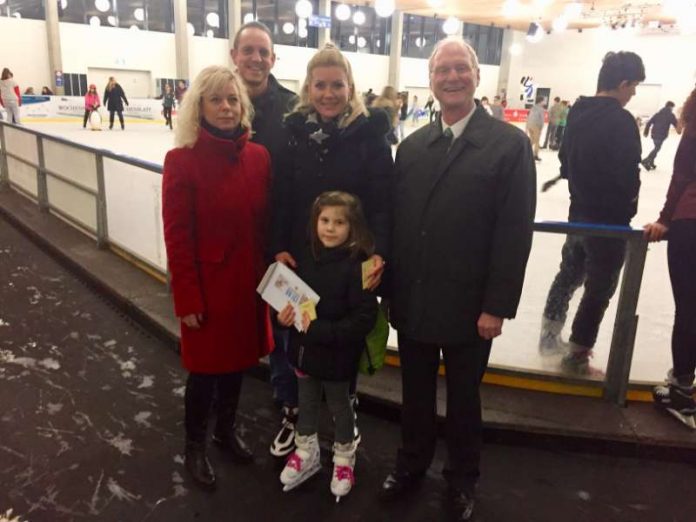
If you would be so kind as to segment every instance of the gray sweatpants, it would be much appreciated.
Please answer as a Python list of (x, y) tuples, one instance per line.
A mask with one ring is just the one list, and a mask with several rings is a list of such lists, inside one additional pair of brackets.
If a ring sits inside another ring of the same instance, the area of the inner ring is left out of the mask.
[(308, 436), (318, 432), (319, 418), (322, 395), (322, 389), (325, 393), (328, 407), (334, 419), (335, 427), (335, 442), (341, 444), (352, 442), (354, 437), (354, 415), (350, 400), (349, 391), (350, 381), (325, 381), (309, 376), (298, 377), (299, 416), (296, 428), (298, 435)]

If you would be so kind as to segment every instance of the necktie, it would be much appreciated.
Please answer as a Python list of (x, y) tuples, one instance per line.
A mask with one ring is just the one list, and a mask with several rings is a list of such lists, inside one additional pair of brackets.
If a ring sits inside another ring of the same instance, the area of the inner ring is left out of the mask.
[(453, 139), (453, 133), (450, 127), (449, 127), (444, 130), (440, 139), (443, 143), (443, 148), (446, 154), (448, 153), (452, 145)]

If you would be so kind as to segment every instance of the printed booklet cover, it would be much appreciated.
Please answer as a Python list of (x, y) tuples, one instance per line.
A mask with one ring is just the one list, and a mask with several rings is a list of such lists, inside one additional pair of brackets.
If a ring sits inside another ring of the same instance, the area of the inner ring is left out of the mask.
[(270, 265), (257, 288), (257, 292), (261, 295), (262, 299), (279, 312), (289, 303), (293, 306), (295, 313), (295, 326), (298, 331), (302, 331), (302, 312), (301, 305), (308, 301), (313, 302), (315, 307), (320, 298), (312, 288), (308, 285), (294, 272), (284, 264), (276, 262)]

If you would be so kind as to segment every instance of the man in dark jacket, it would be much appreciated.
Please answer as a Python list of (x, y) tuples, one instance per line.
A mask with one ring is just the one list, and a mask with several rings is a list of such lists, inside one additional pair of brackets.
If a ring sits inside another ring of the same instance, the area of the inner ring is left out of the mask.
[[(287, 142), (286, 134), (283, 124), (284, 116), (291, 111), (297, 100), (296, 94), (282, 86), (271, 73), (276, 59), (272, 35), (268, 27), (256, 20), (243, 25), (236, 34), (230, 54), (235, 65), (246, 87), (255, 111), (252, 127), (253, 133), (251, 140), (268, 148), (274, 168), (278, 164), (281, 153)], [(270, 354), (271, 380), (275, 400), (282, 406), (283, 412), (282, 426), (271, 445), (271, 454), (280, 457), (287, 455), (294, 449), (294, 427), (297, 417), (297, 383), (295, 375), (287, 360), (288, 335), (287, 330), (279, 328), (274, 324), (275, 350)]]
[(391, 281), (390, 319), (397, 330), (403, 385), (402, 446), (397, 455), (396, 469), (383, 482), (381, 496), (386, 500), (403, 496), (423, 477), (433, 458), (436, 440), (436, 379), (442, 351), (446, 370), (447, 388), (446, 442), (449, 456), (444, 471), (448, 484), (448, 495), (457, 520), (469, 520), (473, 511), (475, 486), (478, 478), (482, 428), (479, 386), (487, 364), (493, 338), (501, 334), (504, 318), (514, 318), (520, 297), (531, 242), (535, 209), (535, 165), (529, 140), (519, 129), (495, 119), (473, 101), (480, 77), (476, 52), (458, 36), (439, 41), (429, 61), (430, 86), (441, 107), (441, 117), (407, 137), (398, 148), (396, 160), (393, 249), (389, 266)]
[[(641, 142), (638, 128), (631, 113), (623, 108), (634, 95), (636, 86), (646, 77), (641, 57), (631, 51), (606, 54), (599, 75), (597, 93), (594, 97), (581, 97), (573, 106), (568, 116), (567, 126), (559, 154), (561, 165), (561, 176), (568, 179), (570, 194), (569, 222), (595, 223), (627, 226), (636, 212), (640, 185), (638, 164), (641, 156)], [(539, 347), (542, 354), (558, 353), (566, 348), (560, 340), (560, 333), (565, 322), (570, 300), (575, 290), (584, 283), (585, 290), (573, 322), (568, 354), (562, 359), (562, 368), (569, 373), (584, 375), (592, 372), (589, 362), (603, 315), (616, 288), (625, 253), (625, 243), (622, 239), (569, 235), (562, 249), (561, 265), (549, 291), (543, 316)]]
[(668, 101), (664, 107), (650, 118), (645, 127), (643, 136), (648, 137), (652, 127), (651, 137), (655, 147), (641, 163), (646, 170), (652, 170), (656, 168), (654, 161), (663, 144), (669, 133), (670, 126), (674, 126), (675, 130), (680, 133), (675, 115), (673, 113), (673, 109), (675, 105), (672, 101)]

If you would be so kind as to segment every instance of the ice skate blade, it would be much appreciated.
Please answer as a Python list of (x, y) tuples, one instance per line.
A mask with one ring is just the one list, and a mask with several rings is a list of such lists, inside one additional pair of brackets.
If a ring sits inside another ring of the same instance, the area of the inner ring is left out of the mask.
[(283, 492), (288, 492), (298, 487), (315, 475), (320, 471), (321, 467), (322, 466), (318, 465), (310, 470), (306, 471), (308, 472), (302, 477), (302, 479), (292, 484), (284, 485)]
[(666, 408), (666, 411), (686, 426), (692, 430), (696, 430), (696, 421), (694, 416), (687, 416), (682, 414), (678, 411), (670, 408)]

